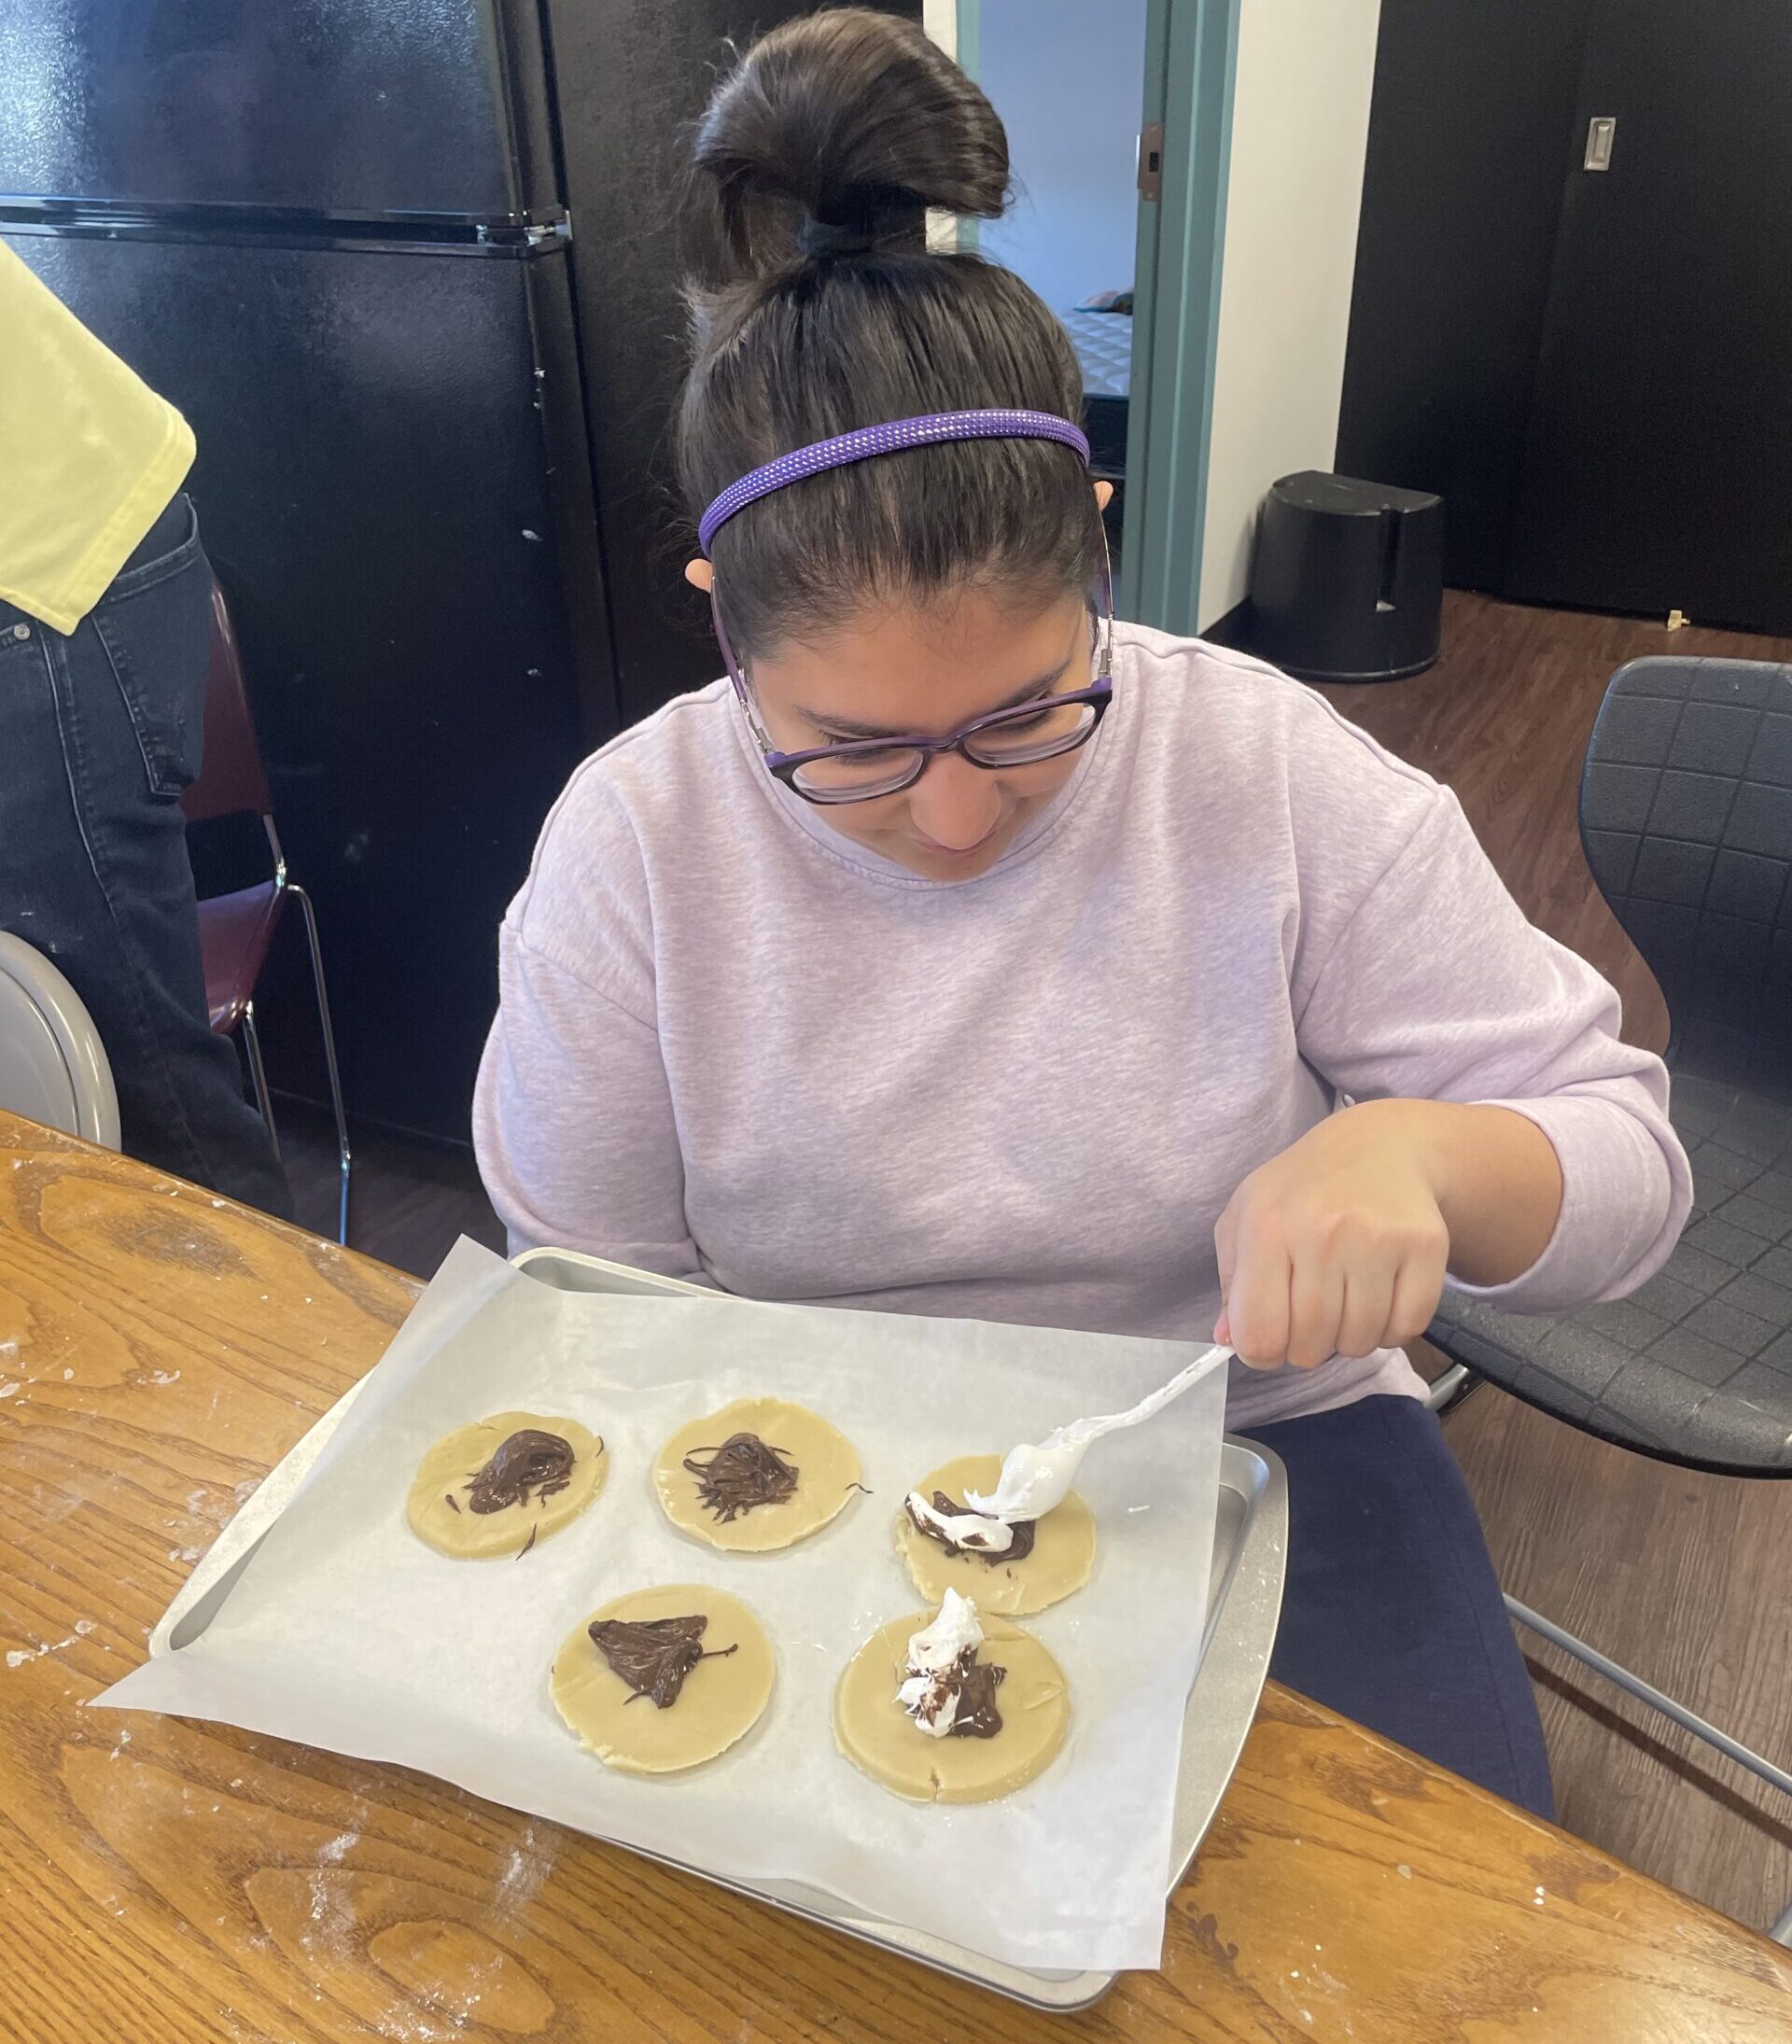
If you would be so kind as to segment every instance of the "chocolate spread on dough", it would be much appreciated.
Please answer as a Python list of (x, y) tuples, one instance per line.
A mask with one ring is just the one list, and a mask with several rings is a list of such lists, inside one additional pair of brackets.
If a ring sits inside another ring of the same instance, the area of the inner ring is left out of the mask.
[(630, 1703), (646, 1695), (662, 1710), (674, 1705), (690, 1673), (705, 1658), (724, 1658), (737, 1651), (737, 1645), (707, 1653), (700, 1644), (707, 1624), (707, 1615), (697, 1614), (642, 1621), (614, 1619), (595, 1621), (587, 1628), (592, 1640), (612, 1671), (636, 1693), (627, 1700)]
[(974, 1647), (960, 1657), (959, 1667), (958, 1709), (947, 1736), (992, 1738), (1002, 1729), (1002, 1720), (996, 1703), (996, 1692), (1006, 1675), (1004, 1667), (978, 1662)]
[[(1032, 1552), (1036, 1538), (1036, 1520), (1009, 1521), (1013, 1540), (1006, 1549), (997, 1551), (959, 1545), (952, 1541), (938, 1528), (908, 1512), (909, 1522), (924, 1536), (935, 1540), (953, 1555), (972, 1554), (991, 1565), (1024, 1560)], [(934, 1510), (944, 1516), (973, 1516), (993, 1519), (995, 1515), (975, 1513), (968, 1505), (955, 1502), (943, 1491), (935, 1491), (931, 1501)]]
[(569, 1486), (575, 1457), (571, 1443), (562, 1436), (540, 1429), (523, 1429), (509, 1435), (469, 1482), (467, 1492), (469, 1508), (477, 1515), (487, 1515), (528, 1501), (529, 1491), (535, 1491), (538, 1504)]
[(794, 1494), (801, 1471), (779, 1450), (750, 1432), (735, 1433), (720, 1448), (696, 1449), (683, 1459), (682, 1466), (696, 1477), (699, 1501), (724, 1524), (760, 1505), (784, 1503)]
[[(1001, 1731), (1003, 1722), (995, 1701), (995, 1693), (1006, 1675), (1004, 1667), (978, 1662), (976, 1647), (966, 1647), (950, 1672), (931, 1677), (931, 1687), (919, 1706), (907, 1706), (911, 1714), (927, 1728), (934, 1725), (948, 1698), (957, 1698), (955, 1715), (945, 1736), (991, 1738)], [(922, 1672), (911, 1667), (910, 1675), (918, 1676)]]

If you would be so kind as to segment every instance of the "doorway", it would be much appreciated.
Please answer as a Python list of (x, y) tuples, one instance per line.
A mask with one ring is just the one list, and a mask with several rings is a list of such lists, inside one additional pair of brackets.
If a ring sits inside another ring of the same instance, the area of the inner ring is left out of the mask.
[(958, 223), (958, 242), (1015, 270), (1063, 320), (1083, 367), (1092, 472), (1116, 485), (1107, 519), (1121, 614), (1174, 632), (1197, 630), (1239, 0), (929, 0), (927, 25), (986, 91), (1008, 130), (1017, 193), (1013, 210), (999, 222)]

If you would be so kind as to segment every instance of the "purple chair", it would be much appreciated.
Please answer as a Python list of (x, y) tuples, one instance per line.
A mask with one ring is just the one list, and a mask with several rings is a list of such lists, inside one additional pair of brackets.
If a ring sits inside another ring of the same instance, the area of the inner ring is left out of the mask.
[(351, 1156), (315, 908), (305, 889), (290, 880), (272, 810), (272, 798), (246, 696), (235, 636), (222, 593), (215, 585), (201, 775), (180, 799), (189, 823), (253, 812), (263, 824), (274, 863), (273, 877), (248, 889), (203, 900), (198, 905), (203, 966), (210, 1026), (215, 1034), (231, 1035), (240, 1029), (258, 1106), (278, 1152), (278, 1140), (256, 1022), (254, 993), (287, 901), (298, 902), (306, 931), (336, 1127), (340, 1160), (339, 1240), (347, 1243)]

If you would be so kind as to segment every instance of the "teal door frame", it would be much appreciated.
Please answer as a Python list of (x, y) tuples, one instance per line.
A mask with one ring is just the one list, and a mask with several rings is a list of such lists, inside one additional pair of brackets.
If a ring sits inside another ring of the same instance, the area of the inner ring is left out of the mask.
[(956, 60), (968, 77), (976, 80), (980, 68), (981, 0), (956, 0), (957, 46)]
[[(1161, 195), (1139, 201), (1124, 532), (1116, 606), (1129, 619), (1186, 637), (1199, 630), (1198, 606), (1240, 0), (1148, 0), (1141, 123), (1163, 124)], [(980, 0), (956, 0), (957, 61), (973, 78), (980, 70)], [(959, 246), (975, 247), (975, 222), (959, 222)]]
[(1239, 0), (1149, 0), (1143, 121), (1163, 123), (1162, 195), (1140, 201), (1122, 567), (1116, 603), (1123, 616), (1185, 637), (1197, 632), (1227, 190)]

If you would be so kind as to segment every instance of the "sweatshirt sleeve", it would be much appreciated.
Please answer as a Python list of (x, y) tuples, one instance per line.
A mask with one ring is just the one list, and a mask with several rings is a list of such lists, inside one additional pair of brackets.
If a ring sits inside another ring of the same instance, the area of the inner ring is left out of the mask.
[(650, 910), (633, 833), (593, 777), (577, 777), (545, 827), (529, 879), (499, 933), (499, 1007), (482, 1058), (473, 1108), (474, 1149), (487, 1191), (509, 1233), (511, 1253), (534, 1245), (572, 1248), (668, 1276), (703, 1279), (701, 1262), (685, 1217), (682, 1155), (656, 1019)]
[(1690, 1168), (1667, 1117), (1668, 1076), (1659, 1058), (1618, 1041), (1620, 1008), (1616, 992), (1588, 963), (1529, 924), (1493, 871), (1451, 792), (1433, 788), (1411, 833), (1314, 963), (1295, 966), (1296, 1030), (1303, 1056), (1337, 1090), (1353, 1099), (1407, 1097), (1503, 1106), (1527, 1116), (1549, 1138), (1562, 1168), (1563, 1203), (1552, 1238), (1533, 1268), (1499, 1287), (1452, 1286), (1513, 1311), (1550, 1313), (1623, 1295), (1644, 1282), (1668, 1258), (1691, 1206)]

